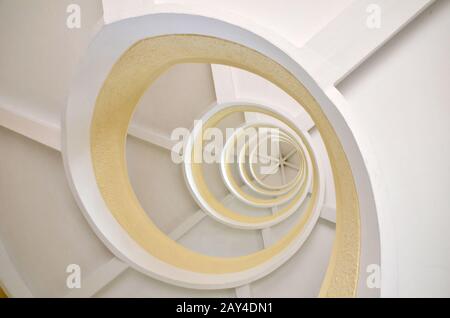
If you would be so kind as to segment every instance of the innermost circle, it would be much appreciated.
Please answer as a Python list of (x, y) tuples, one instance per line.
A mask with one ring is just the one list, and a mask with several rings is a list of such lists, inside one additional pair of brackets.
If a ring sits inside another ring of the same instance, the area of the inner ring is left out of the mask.
[[(249, 170), (254, 180), (261, 186), (269, 190), (280, 190), (290, 188), (298, 178), (301, 173), (300, 160), (293, 163), (287, 161), (294, 156), (300, 157), (301, 156), (292, 139), (282, 131), (278, 131), (275, 135), (270, 133), (256, 144), (254, 148), (250, 151), (249, 162)], [(266, 151), (259, 151), (262, 149), (267, 149), (274, 146), (276, 148), (269, 151), (270, 155), (265, 154)]]

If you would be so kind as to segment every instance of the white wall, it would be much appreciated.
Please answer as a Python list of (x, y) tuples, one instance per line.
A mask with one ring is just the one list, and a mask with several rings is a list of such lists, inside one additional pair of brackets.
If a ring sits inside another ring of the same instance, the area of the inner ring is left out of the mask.
[[(61, 114), (65, 106), (71, 80), (80, 57), (86, 49), (95, 28), (102, 17), (102, 8), (100, 0), (42, 0), (38, 1), (18, 0), (2, 0), (0, 4), (0, 41), (1, 45), (0, 64), (0, 103), (6, 103), (51, 122), (59, 124)], [(81, 29), (69, 29), (66, 25), (67, 15), (66, 11), (68, 4), (79, 4), (81, 9)]]
[[(165, 4), (169, 3), (186, 4), (190, 4), (213, 7), (219, 10), (225, 10), (241, 16), (281, 35), (288, 39), (297, 46), (302, 46), (313, 36), (323, 28), (347, 6), (355, 0), (335, 0), (331, 1), (327, 0), (285, 0), (281, 1), (271, 0), (153, 0), (157, 4)], [(105, 0), (106, 3), (111, 0)]]
[(59, 153), (0, 126), (0, 238), (14, 266), (33, 295), (37, 297), (61, 297), (69, 291), (66, 286), (66, 266), (73, 263), (81, 266), (83, 277), (87, 276), (97, 268), (111, 259), (112, 255), (98, 239), (77, 206), (67, 183), (61, 157)]
[(354, 117), (350, 124), (356, 136), (364, 135), (370, 143), (367, 147), (374, 161), (368, 162), (369, 171), (373, 182), (379, 185), (375, 195), (378, 208), (388, 217), (381, 222), (392, 222), (394, 229), (396, 242), (381, 242), (385, 244), (396, 243), (398, 259), (398, 296), (450, 296), (450, 238), (448, 228), (450, 224), (450, 74), (450, 1), (442, 0), (433, 5), (350, 76), (338, 87), (348, 101)]

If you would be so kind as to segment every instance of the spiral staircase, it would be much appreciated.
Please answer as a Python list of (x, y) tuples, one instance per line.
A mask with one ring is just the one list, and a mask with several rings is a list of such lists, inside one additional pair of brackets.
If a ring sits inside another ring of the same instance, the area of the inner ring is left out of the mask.
[[(416, 129), (400, 122), (394, 126), (406, 129), (389, 144), (390, 119), (377, 117), (376, 107), (365, 96), (378, 99), (378, 93), (369, 90), (380, 83), (404, 57), (403, 48), (389, 48), (399, 42), (413, 52), (417, 37), (425, 47), (430, 39), (415, 29), (445, 32), (450, 11), (450, 2), (417, 0), (387, 5), (388, 1), (336, 1), (324, 8), (321, 2), (290, 1), (281, 7), (269, 1), (209, 1), (103, 1), (76, 1), (81, 7), (83, 26), (78, 30), (56, 27), (71, 1), (62, 1), (52, 6), (6, 1), (0, 4), (0, 23), (14, 27), (12, 32), (0, 27), (2, 42), (10, 41), (0, 61), (4, 74), (0, 78), (0, 161), (0, 290), (9, 297), (378, 297), (382, 296), (449, 295), (449, 283), (446, 235), (439, 236), (432, 230), (445, 224), (448, 199), (436, 199), (436, 224), (424, 228), (412, 219), (408, 223), (398, 211), (413, 211), (417, 220), (423, 220), (420, 208), (433, 197), (413, 196), (397, 178), (408, 171), (424, 180), (441, 179), (430, 172), (425, 178), (399, 159), (410, 151), (404, 143)], [(368, 30), (357, 18), (371, 2), (387, 9), (381, 31)], [(430, 143), (431, 154), (440, 153), (443, 167), (450, 154), (441, 148), (450, 135), (444, 126), (430, 127), (424, 124), (437, 143)], [(449, 94), (441, 85), (427, 95), (435, 94), (436, 106), (430, 115), (444, 122)], [(80, 269), (80, 288), (69, 288), (70, 266), (74, 264)], [(417, 284), (425, 288), (410, 288), (409, 277), (425, 272), (430, 274)], [(377, 58), (392, 64), (373, 79), (366, 73), (383, 71)], [(426, 241), (437, 245), (435, 251), (419, 244)], [(385, 115), (391, 104), (378, 100)], [(431, 261), (414, 265), (410, 263), (425, 256)], [(417, 241), (411, 238), (411, 229), (420, 229)], [(423, 163), (424, 155), (417, 153), (415, 165)], [(310, 19), (308, 12), (320, 15), (324, 20)], [(47, 33), (51, 39), (47, 45), (42, 43)], [(400, 96), (415, 95), (406, 89)], [(23, 22), (37, 26), (31, 31)], [(40, 30), (42, 38), (32, 36)], [(395, 199), (390, 191), (399, 191)]]

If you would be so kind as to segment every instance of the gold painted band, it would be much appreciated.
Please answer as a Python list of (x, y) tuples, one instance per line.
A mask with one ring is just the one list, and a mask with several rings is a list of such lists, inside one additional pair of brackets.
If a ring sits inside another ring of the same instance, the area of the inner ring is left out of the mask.
[[(205, 63), (224, 64), (244, 69), (262, 76), (281, 88), (302, 105), (314, 121), (323, 138), (331, 163), (336, 190), (337, 215), (336, 234), (333, 253), (321, 291), (321, 296), (354, 296), (356, 292), (360, 247), (359, 204), (351, 168), (341, 144), (331, 125), (315, 99), (296, 77), (278, 63), (252, 49), (233, 42), (211, 37), (192, 35), (167, 35), (145, 39), (136, 43), (126, 51), (113, 67), (98, 95), (91, 123), (91, 152), (94, 171), (99, 189), (107, 206), (118, 222), (142, 248), (162, 261), (182, 269), (195, 272), (221, 274), (244, 271), (266, 262), (289, 246), (303, 229), (310, 216), (318, 187), (317, 173), (313, 179), (312, 199), (303, 217), (285, 236), (268, 248), (246, 256), (227, 258), (213, 257), (199, 254), (185, 248), (162, 233), (150, 219), (139, 203), (129, 181), (124, 151), (129, 122), (137, 103), (144, 92), (157, 77), (171, 66), (180, 63)], [(204, 182), (200, 179), (198, 183), (204, 186)], [(202, 168), (194, 165), (194, 169)]]

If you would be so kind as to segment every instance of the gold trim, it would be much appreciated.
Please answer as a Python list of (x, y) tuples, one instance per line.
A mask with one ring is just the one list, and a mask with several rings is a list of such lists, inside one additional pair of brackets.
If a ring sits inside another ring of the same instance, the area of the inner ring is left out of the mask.
[[(289, 244), (306, 223), (308, 214), (284, 237), (272, 246), (256, 253), (236, 258), (221, 258), (205, 256), (186, 249), (169, 238), (156, 227), (141, 207), (129, 182), (124, 151), (128, 125), (134, 109), (142, 95), (148, 87), (157, 77), (171, 66), (180, 63), (211, 63), (235, 66), (257, 74), (271, 81), (297, 100), (310, 114), (322, 136), (330, 158), (336, 189), (337, 213), (336, 235), (333, 254), (321, 292), (321, 296), (355, 296), (358, 274), (360, 246), (359, 205), (356, 190), (351, 169), (341, 144), (330, 123), (313, 97), (301, 83), (287, 70), (269, 58), (249, 48), (221, 39), (196, 35), (168, 35), (141, 40), (126, 51), (112, 69), (97, 97), (91, 128), (91, 146), (93, 165), (99, 189), (110, 211), (121, 225), (135, 241), (151, 254), (170, 264), (192, 271), (207, 273), (226, 273), (245, 270), (260, 264), (278, 253)], [(317, 174), (315, 174), (313, 196), (317, 191)]]
[(8, 298), (8, 297), (5, 291), (0, 287), (0, 298)]
[[(196, 146), (192, 154), (191, 165), (195, 182), (202, 197), (205, 198), (214, 210), (232, 220), (239, 222), (250, 224), (255, 224), (275, 220), (287, 213), (291, 208), (301, 200), (302, 196), (306, 191), (306, 184), (301, 185), (298, 189), (294, 188), (289, 193), (271, 200), (265, 199), (259, 199), (248, 194), (243, 191), (233, 178), (229, 178), (232, 185), (240, 195), (250, 201), (261, 203), (274, 203), (279, 202), (293, 193), (298, 192), (291, 201), (275, 213), (263, 216), (253, 216), (240, 214), (235, 212), (227, 207), (212, 194), (208, 185), (203, 176), (203, 172), (202, 165), (194, 162)], [(281, 121), (299, 134), (304, 144), (308, 144), (298, 129), (291, 125), (276, 113), (253, 106), (234, 106), (218, 112), (213, 115), (208, 121), (202, 123), (203, 131), (199, 136), (204, 133), (207, 129), (215, 126), (224, 118), (236, 112), (242, 113), (249, 112), (254, 112), (268, 115)], [(225, 164), (226, 175), (231, 176), (230, 164)], [(315, 161), (309, 145), (306, 145), (310, 157)], [(308, 210), (308, 219), (313, 208), (311, 204)], [(307, 174), (311, 173), (307, 170)]]

